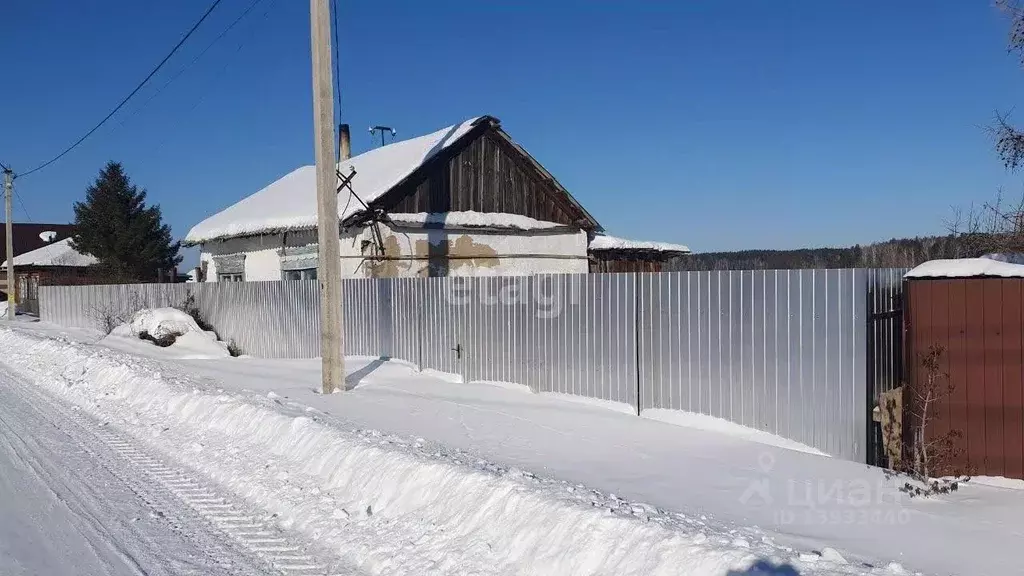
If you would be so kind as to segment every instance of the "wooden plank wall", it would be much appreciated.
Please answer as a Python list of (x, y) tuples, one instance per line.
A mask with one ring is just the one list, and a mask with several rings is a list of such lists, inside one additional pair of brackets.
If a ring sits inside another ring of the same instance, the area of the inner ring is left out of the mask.
[(389, 212), (405, 213), (467, 211), (507, 213), (527, 216), (539, 220), (574, 225), (585, 215), (549, 181), (543, 179), (541, 173), (525, 158), (492, 129), (482, 130), (461, 148), (441, 155), (425, 165), (423, 176), (395, 189), (382, 199), (382, 205)]
[(955, 443), (960, 454), (944, 474), (964, 470), (977, 474), (1024, 478), (1024, 325), (1024, 278), (973, 278), (969, 279), (928, 279), (910, 280), (907, 284), (907, 379), (915, 385), (922, 385), (927, 376), (920, 360), (934, 344), (945, 350), (941, 360), (942, 371), (947, 374), (954, 390), (936, 405), (937, 413), (926, 431), (926, 437), (935, 438), (956, 428), (964, 435)]
[(623, 258), (603, 258), (598, 255), (591, 255), (589, 261), (589, 273), (628, 273), (637, 272), (641, 273), (654, 272), (661, 272), (663, 268), (663, 262), (651, 260)]

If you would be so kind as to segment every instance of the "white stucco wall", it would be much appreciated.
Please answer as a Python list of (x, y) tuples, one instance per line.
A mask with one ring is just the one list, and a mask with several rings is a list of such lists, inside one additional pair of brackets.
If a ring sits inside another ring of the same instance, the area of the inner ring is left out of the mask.
[(302, 231), (231, 239), (206, 243), (201, 246), (200, 262), (206, 264), (206, 282), (217, 281), (216, 256), (244, 255), (244, 275), (246, 281), (281, 280), (281, 266), (280, 249), (285, 248), (295, 248), (315, 244), (316, 236), (315, 231)]
[[(586, 232), (580, 231), (547, 231), (541, 230), (488, 232), (477, 230), (455, 230), (394, 227), (380, 225), (387, 258), (383, 260), (367, 259), (375, 250), (372, 231), (368, 228), (347, 232), (341, 236), (341, 260), (343, 277), (407, 277), (443, 274), (457, 276), (504, 275), (525, 275), (543, 273), (584, 273), (588, 272)], [(245, 279), (249, 281), (281, 279), (280, 249), (311, 245), (315, 240), (315, 231), (269, 235), (209, 243), (202, 246), (201, 261), (207, 263), (207, 281), (216, 281), (217, 275), (214, 256), (244, 254)]]

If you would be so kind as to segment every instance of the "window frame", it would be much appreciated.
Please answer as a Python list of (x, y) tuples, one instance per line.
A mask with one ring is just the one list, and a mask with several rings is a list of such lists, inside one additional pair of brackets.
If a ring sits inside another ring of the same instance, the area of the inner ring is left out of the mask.
[[(282, 271), (282, 279), (286, 281), (304, 281), (317, 280), (317, 270), (316, 266), (311, 268), (293, 269), (287, 269)], [(289, 277), (294, 274), (299, 274), (298, 278)]]

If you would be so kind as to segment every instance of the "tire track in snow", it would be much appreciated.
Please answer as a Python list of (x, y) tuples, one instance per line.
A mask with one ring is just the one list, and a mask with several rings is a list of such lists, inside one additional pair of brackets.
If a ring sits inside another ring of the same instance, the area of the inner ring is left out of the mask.
[[(159, 515), (171, 517), (175, 510), (174, 502), (182, 503), (246, 551), (263, 561), (283, 576), (350, 576), (357, 573), (353, 571), (339, 571), (323, 563), (275, 525), (272, 517), (252, 513), (246, 507), (233, 503), (231, 498), (202, 480), (200, 474), (188, 471), (154, 456), (139, 447), (139, 442), (105, 423), (100, 423), (77, 407), (64, 406), (61, 402), (35, 386), (27, 384), (14, 374), (9, 379), (19, 382), (21, 391), (40, 404), (72, 421), (101, 444), (119, 456), (137, 472), (152, 481), (146, 490), (125, 478), (124, 472), (108, 467), (109, 471), (122, 480), (141, 498), (153, 507)], [(95, 449), (82, 442), (82, 450), (96, 455)]]

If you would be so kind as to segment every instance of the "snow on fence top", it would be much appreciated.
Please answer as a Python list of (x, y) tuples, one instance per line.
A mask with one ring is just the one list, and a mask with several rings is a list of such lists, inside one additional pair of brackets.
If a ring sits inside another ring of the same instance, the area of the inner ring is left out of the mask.
[[(185, 244), (197, 244), (221, 238), (315, 228), (317, 224), (315, 166), (303, 166), (291, 172), (259, 191), (194, 226), (185, 237)], [(351, 185), (363, 202), (370, 203), (398, 184), (429, 159), (457, 141), (474, 127), (480, 116), (424, 136), (398, 142), (369, 151), (339, 163), (340, 174), (347, 175), (352, 167), (357, 171)], [(364, 210), (362, 204), (346, 191), (338, 195), (339, 219), (343, 220)]]
[[(73, 249), (70, 244), (71, 238), (62, 240), (19, 255), (14, 258), (15, 268), (22, 266), (88, 266), (99, 262), (94, 256), (80, 253)], [(6, 270), (6, 261), (0, 267)]]
[(1017, 264), (1004, 261), (997, 255), (978, 258), (952, 259), (943, 259), (928, 261), (912, 269), (906, 274), (904, 278), (956, 278), (979, 277), (1024, 277), (1024, 264)]
[(605, 235), (597, 235), (589, 244), (589, 250), (639, 250), (663, 252), (690, 253), (690, 249), (684, 245), (658, 242), (638, 241), (631, 240)]
[(485, 213), (473, 211), (457, 211), (444, 213), (400, 213), (388, 214), (388, 218), (397, 225), (424, 227), (430, 225), (442, 225), (448, 228), (481, 228), (523, 230), (546, 230), (571, 227), (565, 224), (538, 220), (522, 215), (502, 213)]

